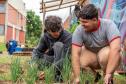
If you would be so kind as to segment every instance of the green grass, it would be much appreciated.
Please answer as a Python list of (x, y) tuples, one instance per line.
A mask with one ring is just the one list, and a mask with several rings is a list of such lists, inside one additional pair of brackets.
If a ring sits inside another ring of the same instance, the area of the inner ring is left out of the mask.
[(36, 81), (38, 76), (37, 72), (38, 72), (37, 66), (34, 64), (29, 64), (27, 68), (26, 75), (25, 76), (25, 80), (27, 84), (35, 84)]
[(49, 67), (45, 67), (44, 69), (45, 77), (45, 84), (52, 84), (54, 81), (54, 75), (55, 77), (54, 72), (54, 66), (53, 65)]
[(89, 84), (94, 84), (94, 77), (92, 73), (88, 71), (86, 71), (86, 72), (81, 70), (80, 75), (80, 84), (83, 84), (87, 81), (89, 81)]
[(69, 56), (66, 56), (63, 62), (63, 68), (61, 72), (62, 73), (63, 81), (67, 83), (70, 83), (70, 79), (72, 70), (72, 66), (70, 61), (68, 57)]
[(5, 80), (3, 81), (7, 80), (11, 80), (11, 73), (9, 71), (8, 73), (0, 74), (0, 80)]
[(6, 45), (4, 43), (0, 43), (0, 51), (5, 51), (6, 49)]
[(9, 63), (9, 65), (11, 61), (11, 57), (9, 56), (1, 56), (0, 59), (0, 64)]
[[(0, 64), (4, 65), (5, 64), (6, 65), (6, 64), (9, 64), (10, 65), (12, 61), (12, 59), (14, 60), (15, 59), (18, 57), (20, 58), (20, 63), (22, 66), (29, 62), (28, 61), (30, 60), (30, 57), (24, 57), (24, 56), (23, 57), (22, 56), (2, 56), (0, 57)], [(0, 73), (0, 80), (11, 80), (11, 72), (9, 68), (7, 68), (7, 70), (4, 71), (7, 71), (6, 73)], [(2, 69), (3, 72), (3, 69), (2, 68), (0, 70)], [(23, 67), (24, 68), (24, 67)], [(9, 70), (8, 69), (9, 69)]]
[[(14, 65), (11, 65), (11, 69), (10, 70), (6, 70), (9, 72), (0, 74), (0, 80), (11, 80), (12, 72), (15, 77), (14, 76), (14, 80), (19, 80), (15, 78), (19, 76), (20, 76), (20, 68), (21, 66), (24, 72), (21, 76), (23, 80), (27, 83), (25, 84), (35, 84), (35, 83), (37, 76), (37, 68), (32, 65), (28, 64), (28, 62), (30, 59), (30, 57), (23, 57), (18, 56), (20, 58), (20, 62), (19, 60), (16, 61), (12, 60), (14, 61), (11, 60), (14, 59), (16, 60), (17, 58), (17, 56), (9, 57), (11, 56), (4, 56), (0, 57), (0, 64), (12, 64), (10, 63), (13, 62), (15, 63), (12, 63)], [(67, 58), (66, 60), (65, 58), (62, 72), (64, 83), (65, 84), (67, 84), (69, 82), (72, 70), (71, 63)], [(54, 81), (54, 66), (50, 67), (44, 67), (44, 70), (43, 68), (45, 75), (45, 81), (44, 79), (45, 84), (52, 84)], [(93, 82), (94, 78), (93, 74), (90, 72), (81, 72), (81, 74), (80, 78), (81, 78), (80, 82), (82, 82), (79, 84), (84, 84), (84, 83), (87, 79), (89, 82), (89, 84), (94, 84)], [(114, 84), (124, 84), (126, 81), (126, 75), (122, 76), (123, 75), (116, 75), (113, 77), (117, 80), (115, 81), (116, 83)], [(104, 79), (100, 80), (98, 84), (103, 84), (103, 80)], [(16, 73), (13, 73), (14, 71)], [(15, 74), (17, 73), (18, 75)], [(13, 69), (13, 72), (12, 71)]]
[(125, 79), (126, 77), (126, 75), (115, 75), (114, 77), (121, 80), (121, 79)]
[(113, 76), (115, 77), (116, 84), (122, 84), (126, 83), (126, 75), (117, 75)]
[(9, 63), (11, 63), (11, 59), (16, 59), (18, 57), (21, 59), (21, 64), (25, 64), (24, 63), (29, 61), (31, 58), (30, 56), (2, 56), (0, 58), (0, 64), (7, 63), (11, 64)]
[(20, 63), (20, 59), (18, 58), (14, 59), (12, 59), (12, 62), (10, 68), (12, 81), (15, 82), (17, 81), (20, 76), (22, 72), (22, 68)]

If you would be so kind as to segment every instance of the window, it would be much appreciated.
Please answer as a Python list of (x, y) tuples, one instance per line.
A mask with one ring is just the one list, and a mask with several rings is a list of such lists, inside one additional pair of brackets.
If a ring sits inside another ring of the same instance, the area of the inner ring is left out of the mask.
[(5, 13), (5, 4), (0, 4), (0, 13)]
[(4, 26), (2, 25), (0, 25), (0, 35), (4, 35)]

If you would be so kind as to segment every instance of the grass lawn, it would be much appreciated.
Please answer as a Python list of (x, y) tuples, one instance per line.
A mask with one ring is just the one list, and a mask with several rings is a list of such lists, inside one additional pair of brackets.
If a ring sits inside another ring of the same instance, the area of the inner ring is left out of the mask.
[(6, 49), (6, 47), (4, 43), (0, 43), (0, 51), (5, 51)]

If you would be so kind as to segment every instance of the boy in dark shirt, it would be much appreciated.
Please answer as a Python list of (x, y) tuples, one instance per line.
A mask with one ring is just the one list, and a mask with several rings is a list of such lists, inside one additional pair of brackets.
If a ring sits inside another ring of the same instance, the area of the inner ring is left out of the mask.
[(39, 60), (44, 62), (42, 63), (38, 63), (40, 64), (39, 68), (43, 63), (47, 65), (50, 64), (54, 64), (56, 67), (56, 73), (55, 77), (56, 81), (60, 81), (60, 77), (59, 77), (61, 73), (60, 72), (61, 68), (62, 70), (62, 64), (64, 57), (65, 59), (66, 52), (70, 51), (72, 36), (72, 35), (65, 30), (63, 29), (62, 25), (62, 21), (60, 17), (54, 16), (48, 16), (45, 20), (45, 30), (44, 34), (41, 38), (39, 43), (37, 47), (33, 50), (33, 55), (32, 53), (33, 60)]

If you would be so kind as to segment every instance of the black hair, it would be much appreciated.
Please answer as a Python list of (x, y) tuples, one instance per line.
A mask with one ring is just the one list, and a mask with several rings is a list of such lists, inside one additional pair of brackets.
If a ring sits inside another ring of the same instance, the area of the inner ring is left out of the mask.
[(76, 6), (75, 4), (74, 12), (77, 18), (79, 17), (80, 7), (78, 3)]
[(86, 19), (91, 19), (95, 18), (98, 19), (98, 10), (95, 5), (91, 4), (86, 4), (88, 5), (83, 6), (80, 11), (79, 14), (79, 18)]
[(62, 29), (63, 29), (62, 26), (62, 19), (60, 17), (56, 16), (48, 16), (45, 20), (45, 30), (48, 31), (57, 32)]

